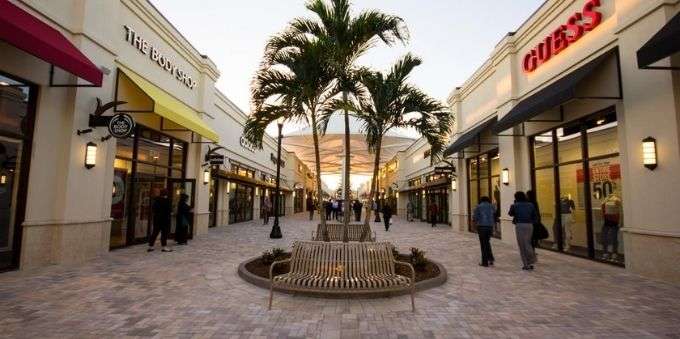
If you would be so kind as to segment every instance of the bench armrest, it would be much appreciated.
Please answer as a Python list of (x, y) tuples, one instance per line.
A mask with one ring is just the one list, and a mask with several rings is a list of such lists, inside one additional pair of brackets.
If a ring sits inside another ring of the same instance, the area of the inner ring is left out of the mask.
[(273, 283), (273, 270), (276, 265), (277, 265), (292, 261), (291, 260), (291, 258), (283, 260), (273, 262), (270, 266), (269, 275), (270, 279), (270, 283), (274, 284)]
[(411, 273), (411, 283), (413, 287), (415, 284), (415, 272), (414, 268), (411, 264), (407, 262), (399, 261), (393, 259), (393, 263), (396, 265), (401, 265), (406, 266), (410, 269)]

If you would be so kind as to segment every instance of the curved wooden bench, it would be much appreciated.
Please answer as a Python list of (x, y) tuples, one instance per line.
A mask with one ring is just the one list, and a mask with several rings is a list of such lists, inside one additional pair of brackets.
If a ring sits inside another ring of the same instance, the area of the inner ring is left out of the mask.
[[(331, 223), (326, 225), (328, 232), (329, 237), (329, 241), (343, 241), (343, 224)], [(361, 240), (361, 236), (365, 226), (362, 222), (362, 224), (353, 223), (348, 225), (348, 235), (349, 241), (353, 241), (356, 242)], [(324, 241), (322, 231), (321, 225), (317, 223), (317, 228), (316, 232), (312, 232), (311, 241)], [(364, 240), (371, 243), (376, 241), (376, 233), (369, 230), (369, 234), (367, 239)]]
[[(362, 242), (358, 243), (339, 243), (311, 241), (298, 241), (293, 244), (292, 257), (286, 260), (274, 262), (270, 267), (270, 292), (269, 307), (271, 311), (274, 287), (292, 291), (301, 291), (322, 294), (347, 294), (376, 293), (406, 290), (410, 289), (411, 295), (412, 311), (415, 311), (414, 297), (415, 289), (415, 271), (410, 263), (396, 261), (392, 254), (393, 245), (387, 242), (375, 243)], [(290, 262), (290, 272), (282, 275), (273, 276), (274, 267), (285, 262)], [(409, 267), (411, 274), (410, 278), (395, 274), (395, 265), (403, 265)]]

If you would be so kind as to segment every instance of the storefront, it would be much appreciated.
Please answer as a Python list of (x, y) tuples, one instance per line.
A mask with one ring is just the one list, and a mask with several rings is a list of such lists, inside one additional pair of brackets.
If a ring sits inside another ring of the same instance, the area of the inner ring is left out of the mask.
[(501, 240), (510, 244), (515, 242), (514, 227), (507, 213), (516, 191), (533, 191), (542, 221), (550, 235), (538, 245), (545, 249), (622, 266), (636, 273), (671, 281), (680, 281), (677, 261), (680, 215), (673, 206), (679, 201), (680, 179), (672, 173), (680, 170), (680, 113), (680, 90), (678, 74), (679, 2), (652, 1), (587, 0), (571, 2), (552, 0), (545, 2), (516, 32), (503, 38), (487, 61), (463, 85), (452, 92), (449, 103), (456, 117), (455, 136), (445, 155), (461, 169), (457, 181), (461, 184), (451, 199), (454, 228), (463, 231), (474, 231), (469, 221), (472, 210), (482, 196), (489, 196), (498, 208)]

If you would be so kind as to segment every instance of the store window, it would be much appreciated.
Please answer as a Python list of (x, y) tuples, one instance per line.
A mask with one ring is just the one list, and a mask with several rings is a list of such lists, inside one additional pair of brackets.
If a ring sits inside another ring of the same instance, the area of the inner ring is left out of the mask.
[(37, 87), (7, 75), (0, 74), (0, 270), (10, 269), (18, 267), (21, 242), (21, 225), (24, 220), (28, 174), (33, 132)]
[(253, 220), (254, 187), (246, 184), (235, 182), (230, 182), (229, 207), (229, 224)]
[[(467, 160), (468, 174), (468, 215), (471, 216), (474, 209), (478, 204), (481, 197), (488, 197), (492, 202), (496, 208), (496, 223), (493, 234), (494, 237), (500, 238), (501, 234), (499, 221), (500, 213), (500, 159), (498, 150), (493, 150)], [(476, 228), (472, 223), (470, 218), (468, 223), (470, 232), (477, 232)]]
[(622, 214), (621, 176), (618, 137), (618, 125), (615, 112), (612, 108), (532, 137), (533, 184), (539, 206), (542, 222), (548, 229), (550, 236), (539, 243), (541, 247), (562, 251), (579, 256), (597, 259), (623, 265), (624, 261), (621, 228), (623, 223)]
[(185, 177), (185, 164), (187, 143), (142, 126), (138, 126), (131, 137), (117, 140), (116, 156), (114, 162), (114, 176), (112, 194), (111, 216), (113, 220), (111, 228), (110, 247), (117, 248), (145, 242), (151, 230), (151, 199), (162, 189), (170, 188), (168, 182), (174, 179), (181, 179)]

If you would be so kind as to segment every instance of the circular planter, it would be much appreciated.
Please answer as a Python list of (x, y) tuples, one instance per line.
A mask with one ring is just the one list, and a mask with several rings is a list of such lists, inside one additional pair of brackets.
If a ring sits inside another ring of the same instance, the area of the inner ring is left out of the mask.
[[(316, 293), (300, 291), (292, 291), (275, 287), (274, 290), (281, 293), (310, 296), (321, 298), (380, 298), (405, 295), (411, 294), (409, 289), (391, 292), (366, 292), (338, 293), (334, 292), (328, 293)], [(246, 281), (252, 284), (265, 289), (270, 289), (270, 280), (251, 273), (245, 268), (247, 264), (260, 258), (255, 256), (245, 261), (240, 264), (237, 271), (239, 276)], [(417, 282), (415, 286), (416, 291), (420, 291), (425, 290), (439, 286), (443, 284), (447, 281), (447, 272), (443, 265), (433, 260), (428, 260), (438, 267), (440, 274), (435, 277)]]

